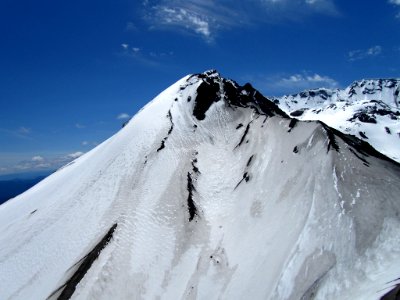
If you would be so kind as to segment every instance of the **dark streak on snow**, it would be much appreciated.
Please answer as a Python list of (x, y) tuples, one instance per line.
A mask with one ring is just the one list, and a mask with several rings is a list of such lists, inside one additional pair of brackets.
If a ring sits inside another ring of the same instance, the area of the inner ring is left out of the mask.
[(164, 138), (161, 142), (161, 144), (159, 148), (157, 149), (157, 153), (158, 152), (165, 148), (165, 144), (166, 138)]
[(247, 182), (250, 180), (250, 174), (249, 176), (248, 172), (245, 172), (243, 175), (243, 177), (238, 183), (235, 187), (234, 190), (236, 190), (236, 189), (243, 181), (244, 179), (246, 183)]
[(356, 156), (356, 157), (362, 161), (363, 161), (364, 165), (368, 166), (369, 168), (369, 162), (356, 153), (356, 151), (351, 148), (348, 149)]
[(105, 248), (112, 238), (115, 230), (117, 226), (116, 222), (109, 230), (101, 240), (81, 261), (80, 265), (73, 275), (66, 281), (66, 283), (59, 288), (50, 295), (49, 298), (51, 297), (61, 290), (62, 290), (61, 294), (56, 298), (59, 300), (69, 300), (75, 291), (76, 287), (91, 267), (94, 262), (99, 256), (102, 250)]
[(253, 154), (252, 157), (251, 155), (246, 165), (246, 167), (249, 167), (251, 163), (254, 156)]
[(244, 126), (243, 125), (242, 123), (241, 123), (237, 125), (236, 130)]
[(331, 148), (338, 152), (339, 152), (339, 147), (337, 143), (335, 138), (335, 134), (333, 130), (333, 128), (328, 127), (328, 126), (321, 122), (319, 122), (323, 127), (327, 135), (328, 139), (327, 153), (329, 152)]
[(385, 127), (386, 133), (391, 134), (391, 130), (387, 127)]
[(297, 146), (295, 146), (293, 150), (294, 153), (298, 153), (299, 151)]
[(298, 120), (293, 118), (290, 120), (289, 127), (288, 133), (289, 132), (291, 132), (293, 128), (297, 125)]
[(301, 109), (294, 111), (290, 113), (290, 116), (294, 117), (298, 117), (302, 115), (304, 114), (302, 113), (304, 113), (306, 109), (302, 108), (304, 109)]
[(241, 147), (241, 145), (246, 137), (246, 136), (248, 133), (250, 126), (251, 122), (249, 123), (248, 123), (239, 143), (235, 146), (235, 149), (239, 147), (240, 145)]
[[(192, 160), (192, 162), (191, 163), (193, 172), (197, 174), (201, 174), (201, 173), (196, 165), (196, 164), (198, 161), (196, 157)], [(196, 151), (195, 155), (199, 154)]]
[(170, 121), (171, 125), (169, 129), (166, 137), (161, 141), (161, 145), (160, 146), (157, 150), (157, 152), (158, 152), (165, 148), (165, 143), (167, 140), (169, 136), (172, 132), (174, 127), (174, 125), (171, 112), (169, 109), (167, 116), (167, 117)]
[(37, 212), (37, 209), (34, 210), (29, 214), (32, 215)]
[(365, 135), (365, 133), (360, 131), (359, 134), (362, 138), (367, 139), (369, 138)]
[[(365, 157), (372, 156), (394, 164), (400, 167), (400, 163), (397, 162), (379, 152), (368, 143), (369, 142), (364, 141), (353, 135), (345, 134), (333, 128), (328, 127), (328, 126), (321, 122), (319, 122), (324, 128), (333, 138), (338, 137), (343, 141), (350, 147)], [(366, 161), (362, 160), (365, 165)], [(356, 153), (352, 151), (353, 154)], [(357, 156), (359, 159), (361, 157)], [(337, 145), (335, 141), (336, 147)]]
[(174, 125), (171, 112), (169, 109), (167, 116), (171, 123), (171, 126), (168, 132), (168, 136), (170, 133), (171, 135)]
[(190, 172), (188, 172), (187, 177), (187, 184), (188, 196), (187, 200), (189, 215), (189, 222), (191, 222), (197, 214), (197, 209), (194, 202), (193, 197), (193, 193), (195, 190), (194, 183), (193, 185), (193, 180), (191, 176)]

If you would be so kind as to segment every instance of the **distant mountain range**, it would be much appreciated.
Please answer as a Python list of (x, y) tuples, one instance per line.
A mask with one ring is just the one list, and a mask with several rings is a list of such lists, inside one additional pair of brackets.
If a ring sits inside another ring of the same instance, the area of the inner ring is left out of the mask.
[(382, 153), (395, 160), (400, 162), (400, 79), (377, 79), (375, 80), (361, 80), (355, 82), (345, 89), (342, 90), (338, 89), (332, 90), (324, 88), (305, 91), (293, 95), (289, 95), (274, 99), (275, 103), (283, 110), (295, 118), (301, 120), (318, 120), (344, 133), (354, 135), (370, 144)]

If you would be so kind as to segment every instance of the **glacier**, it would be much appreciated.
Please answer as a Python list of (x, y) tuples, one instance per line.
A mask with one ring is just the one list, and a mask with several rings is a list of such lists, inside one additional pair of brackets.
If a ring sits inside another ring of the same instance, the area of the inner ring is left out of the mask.
[(26, 192), (0, 206), (0, 299), (381, 299), (395, 299), (400, 279), (400, 165), (358, 137), (333, 128), (321, 121), (303, 121), (290, 117), (271, 100), (264, 97), (249, 84), (241, 86), (212, 70), (204, 73), (186, 76), (162, 92), (131, 119), (120, 131), (97, 147), (59, 170)]

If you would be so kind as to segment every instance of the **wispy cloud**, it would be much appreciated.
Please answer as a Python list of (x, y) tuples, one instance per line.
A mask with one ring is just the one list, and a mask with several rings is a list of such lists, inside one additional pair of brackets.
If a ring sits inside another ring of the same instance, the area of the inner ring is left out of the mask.
[(180, 7), (156, 6), (158, 7), (154, 7), (155, 16), (159, 19), (160, 25), (169, 26), (174, 26), (183, 28), (191, 31), (202, 36), (206, 39), (211, 39), (211, 23), (215, 22), (215, 20), (209, 16), (203, 15), (198, 12), (194, 10), (190, 10), (186, 8)]
[(156, 66), (160, 64), (158, 63), (161, 63), (163, 59), (165, 59), (174, 55), (174, 51), (160, 51), (162, 52), (152, 50), (152, 51), (145, 50), (137, 46), (131, 46), (130, 44), (126, 43), (122, 43), (121, 46), (122, 50), (121, 55), (133, 58), (137, 61), (150, 66)]
[(215, 33), (217, 29), (232, 27), (239, 19), (237, 13), (226, 4), (222, 4), (214, 0), (174, 0), (170, 1), (162, 0), (156, 1), (147, 1), (143, 3), (145, 14), (144, 19), (150, 23), (152, 29), (167, 29), (176, 30), (200, 36), (207, 41), (212, 41)]
[[(389, 3), (399, 7), (400, 5), (400, 0), (389, 0)], [(397, 15), (396, 13), (396, 18), (400, 18), (400, 11), (398, 11)]]
[(288, 94), (295, 93), (308, 89), (323, 88), (335, 88), (339, 87), (339, 82), (331, 77), (326, 75), (322, 75), (315, 73), (303, 71), (303, 72), (298, 73), (290, 75), (275, 75), (269, 76), (249, 77), (245, 79), (254, 82), (256, 89), (257, 87), (266, 95), (275, 96), (279, 96), (284, 94)]
[(127, 53), (131, 52), (133, 55), (134, 53), (138, 53), (142, 50), (138, 47), (130, 47), (130, 45), (126, 43), (122, 43), (121, 46), (126, 52)]
[(33, 156), (31, 159), (23, 160), (13, 165), (7, 167), (5, 166), (0, 167), (0, 173), (4, 174), (9, 173), (27, 172), (45, 170), (53, 170), (57, 169), (79, 157), (83, 155), (84, 153), (80, 151), (75, 152), (64, 155), (60, 155), (55, 157), (46, 157), (39, 155)]
[(21, 126), (18, 130), (19, 133), (24, 134), (29, 134), (31, 133), (31, 129), (23, 126)]
[(32, 140), (32, 136), (31, 135), (32, 131), (30, 128), (23, 126), (18, 127), (20, 128), (14, 129), (0, 128), (0, 133), (6, 134), (6, 135), (21, 139), (30, 140)]
[(335, 88), (339, 85), (337, 81), (330, 77), (325, 75), (320, 75), (316, 73), (312, 74), (303, 73), (301, 74), (295, 74), (287, 77), (282, 78), (275, 83), (276, 87), (281, 87), (287, 89), (295, 89), (299, 90), (303, 89), (320, 88), (322, 87), (327, 88)]
[(258, 0), (263, 3), (265, 8), (267, 12), (272, 13), (278, 18), (291, 19), (296, 19), (300, 17), (303, 17), (308, 14), (317, 13), (328, 15), (338, 15), (339, 12), (333, 0)]
[(120, 113), (117, 117), (118, 120), (125, 120), (130, 118), (130, 115), (126, 113)]
[(365, 59), (370, 57), (374, 57), (378, 56), (382, 53), (383, 49), (381, 46), (377, 45), (367, 49), (363, 49), (353, 50), (348, 53), (348, 57), (349, 61), (353, 61)]
[(125, 29), (127, 31), (138, 31), (138, 29), (136, 25), (132, 22), (127, 22)]
[(150, 25), (151, 29), (165, 29), (176, 30), (199, 36), (209, 42), (213, 41), (218, 31), (260, 23), (273, 22), (280, 20), (295, 19), (311, 13), (322, 13), (334, 15), (338, 12), (334, 4), (333, 0), (262, 0), (240, 1), (228, 0), (224, 1), (210, 0), (153, 0), (153, 1), (143, 1), (144, 13), (144, 17)]
[(75, 127), (78, 129), (82, 129), (86, 127), (86, 126), (79, 123), (75, 123)]
[(44, 158), (43, 157), (38, 155), (39, 156), (36, 156), (32, 157), (32, 161), (36, 162), (40, 162), (44, 161)]
[(85, 152), (78, 151), (77, 152), (71, 153), (66, 156), (66, 158), (73, 159), (75, 159), (83, 155), (84, 153)]
[(82, 141), (81, 145), (84, 146), (97, 146), (98, 144), (98, 142), (94, 141), (88, 141), (84, 140), (86, 141)]

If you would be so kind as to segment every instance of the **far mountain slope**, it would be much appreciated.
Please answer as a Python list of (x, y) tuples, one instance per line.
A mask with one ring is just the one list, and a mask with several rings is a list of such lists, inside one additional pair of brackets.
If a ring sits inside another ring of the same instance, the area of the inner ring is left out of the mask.
[(376, 80), (364, 80), (355, 82), (344, 90), (317, 89), (306, 91), (293, 95), (289, 95), (274, 99), (280, 108), (292, 116), (301, 120), (319, 120), (336, 129), (344, 133), (348, 133), (354, 135), (370, 144), (382, 153), (395, 160), (400, 162), (400, 79), (378, 79)]

